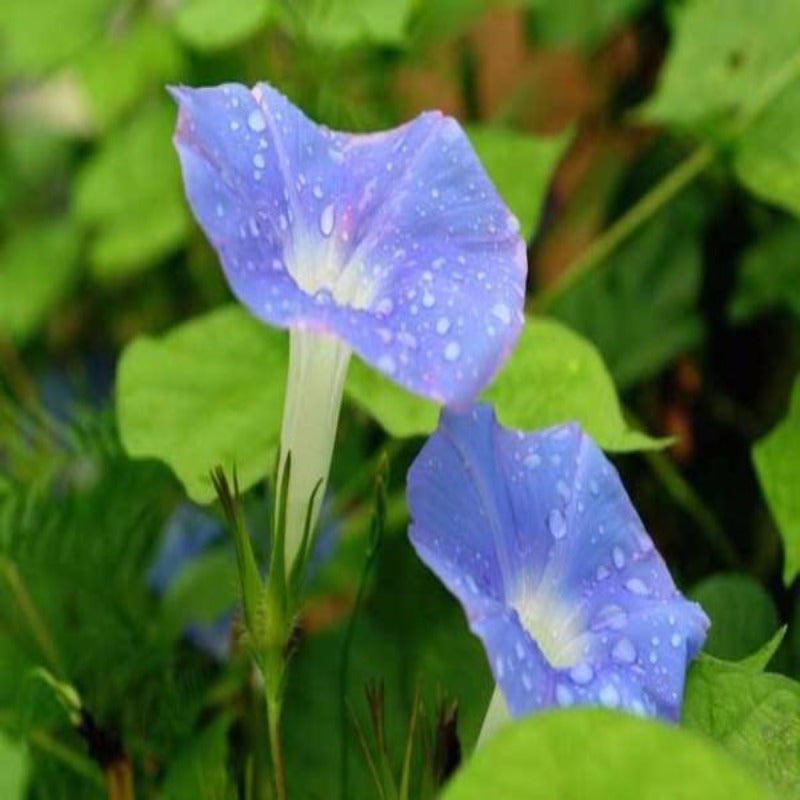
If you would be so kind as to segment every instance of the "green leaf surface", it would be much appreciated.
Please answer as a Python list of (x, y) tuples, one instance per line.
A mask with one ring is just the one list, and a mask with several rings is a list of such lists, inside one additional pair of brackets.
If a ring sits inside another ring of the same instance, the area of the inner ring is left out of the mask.
[(522, 236), (527, 240), (532, 236), (555, 168), (573, 137), (571, 131), (556, 137), (544, 138), (509, 129), (473, 126), (468, 129), (468, 135), (486, 170), (503, 198), (519, 221)]
[(731, 319), (737, 322), (747, 321), (763, 311), (778, 307), (786, 307), (800, 319), (800, 223), (785, 221), (759, 238), (743, 255), (735, 290), (728, 309)]
[(800, 571), (800, 472), (800, 380), (796, 380), (794, 387), (787, 416), (772, 431), (753, 446), (752, 455), (759, 482), (784, 544), (785, 558), (783, 575), (785, 583), (789, 584)]
[(600, 264), (578, 284), (559, 297), (548, 311), (594, 343), (602, 354), (618, 386), (624, 389), (655, 375), (678, 355), (698, 345), (705, 333), (698, 307), (702, 278), (701, 228), (707, 213), (708, 200), (700, 191), (688, 191), (664, 208), (628, 240), (616, 249), (609, 262)]
[(20, 229), (4, 242), (0, 251), (0, 332), (22, 343), (35, 334), (53, 308), (71, 288), (77, 278), (79, 266), (80, 236), (75, 226), (68, 219), (42, 222)]
[(414, 1), (410, 0), (311, 0), (304, 13), (306, 29), (311, 40), (319, 45), (343, 48), (365, 42), (382, 45), (399, 45), (405, 42), (409, 17)]
[(500, 419), (505, 425), (526, 430), (533, 430), (573, 420), (578, 421), (603, 449), (620, 452), (663, 447), (666, 441), (652, 438), (629, 428), (624, 419), (612, 379), (597, 349), (579, 335), (555, 320), (543, 318), (528, 318), (516, 348), (508, 362), (484, 395), (484, 399), (494, 404)]
[[(733, 160), (735, 172), (741, 183), (757, 196), (766, 201), (777, 205), (800, 216), (800, 78), (776, 97), (745, 129), (737, 142)], [(795, 25), (800, 26), (800, 11), (796, 16)]]
[(752, 0), (689, 0), (670, 5), (672, 41), (656, 93), (644, 108), (644, 115), (651, 120), (702, 130), (714, 135), (719, 134), (728, 123), (747, 115), (748, 109), (757, 107), (768, 84), (789, 60), (797, 55), (797, 30), (800, 25), (800, 6), (793, 0), (771, 0), (767, 12), (759, 16), (758, 23), (754, 25)]
[(751, 666), (734, 664), (701, 655), (690, 670), (684, 703), (683, 722), (688, 728), (701, 732), (722, 746), (740, 763), (749, 767), (752, 773), (772, 785), (776, 797), (792, 800), (800, 796), (800, 684), (783, 676), (755, 671)]
[(0, 731), (0, 796), (5, 800), (23, 800), (26, 796), (26, 788), (29, 770), (27, 749), (23, 744), (13, 741)]
[(189, 217), (184, 199), (178, 161), (172, 148), (171, 139), (175, 121), (175, 110), (165, 101), (140, 113), (128, 125), (113, 132), (77, 175), (72, 203), (77, 217), (95, 231), (90, 253), (92, 269), (99, 278), (109, 279), (124, 276), (154, 266), (159, 260), (182, 244), (189, 232)]
[[(394, 764), (401, 763), (413, 697), (419, 686), (427, 715), (433, 720), (440, 701), (459, 701), (459, 732), (462, 745), (468, 753), (478, 735), (493, 686), (485, 653), (479, 641), (470, 633), (461, 607), (417, 558), (401, 526), (387, 534), (370, 584), (374, 585), (356, 623), (350, 659), (350, 670), (345, 690), (347, 700), (372, 741), (363, 689), (368, 681), (382, 681), (385, 695), (387, 749)], [(345, 797), (372, 799), (376, 793), (350, 717), (340, 718), (340, 669), (344, 631), (342, 625), (307, 639), (292, 661), (285, 707), (285, 743), (290, 797), (331, 797), (338, 792), (342, 735), (348, 739), (349, 790)]]
[(168, 464), (183, 483), (191, 499), (205, 504), (216, 498), (208, 471), (220, 464), (230, 473), (235, 464), (242, 489), (247, 489), (271, 470), (279, 439), (287, 359), (286, 336), (258, 322), (237, 305), (229, 305), (178, 326), (160, 338), (139, 337), (126, 348), (119, 363), (116, 396), (120, 433), (124, 445), (130, 456), (158, 458)]
[(44, 0), (4, 0), (0, 5), (0, 75), (37, 77), (60, 65), (100, 34), (115, 5), (114, 0), (61, 0), (55, 3)]
[(252, 36), (266, 25), (270, 10), (270, 0), (183, 0), (177, 10), (175, 18), (176, 33), (188, 44), (200, 51), (211, 51), (228, 48)]
[(581, 709), (533, 715), (501, 730), (481, 748), (455, 777), (443, 794), (443, 800), (483, 800), (488, 797), (510, 800), (585, 800), (589, 798), (613, 798), (619, 800), (765, 800), (771, 796), (734, 761), (697, 735), (666, 725), (597, 709)]
[(394, 383), (358, 359), (353, 357), (350, 363), (344, 392), (348, 398), (374, 418), (389, 435), (398, 438), (403, 438), (428, 434), (435, 429), (439, 414), (439, 406), (433, 402), (412, 394)]
[(104, 129), (134, 107), (136, 103), (148, 93), (163, 94), (165, 84), (179, 81), (184, 67), (183, 55), (169, 29), (159, 19), (142, 16), (136, 18), (127, 29), (119, 34), (107, 37), (85, 52), (76, 66), (94, 116), (100, 127)]
[(166, 774), (161, 795), (165, 800), (234, 800), (238, 795), (231, 777), (227, 771), (228, 749), (228, 732), (231, 722), (230, 716), (220, 716), (194, 737), (184, 750), (179, 753)]
[(773, 635), (779, 626), (778, 614), (770, 594), (758, 583), (747, 575), (730, 573), (714, 575), (702, 581), (691, 590), (690, 597), (701, 605), (711, 620), (711, 626), (704, 647), (705, 652), (716, 657), (731, 660), (738, 660), (752, 653)]

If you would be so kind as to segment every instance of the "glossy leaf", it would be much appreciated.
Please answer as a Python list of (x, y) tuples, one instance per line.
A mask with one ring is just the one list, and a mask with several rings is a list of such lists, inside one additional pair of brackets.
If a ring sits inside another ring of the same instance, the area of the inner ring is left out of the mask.
[(733, 761), (699, 736), (674, 727), (594, 709), (562, 711), (531, 716), (500, 731), (482, 747), (456, 776), (443, 794), (443, 800), (476, 800), (493, 796), (509, 800), (578, 800), (612, 797), (616, 800), (726, 800), (732, 796), (740, 800), (767, 800), (771, 795)]
[(800, 494), (797, 489), (800, 484), (800, 379), (794, 386), (787, 417), (781, 422), (765, 437), (756, 442), (751, 453), (761, 487), (784, 543), (785, 557), (783, 577), (788, 585), (800, 571)]
[(241, 487), (245, 489), (270, 472), (279, 440), (287, 355), (285, 337), (261, 324), (237, 306), (227, 306), (179, 326), (160, 338), (141, 337), (130, 344), (120, 359), (117, 383), (117, 410), (122, 441), (130, 456), (159, 458), (172, 468), (193, 500), (206, 504), (216, 497), (208, 472), (219, 464), (229, 472), (236, 467)]
[(758, 672), (744, 666), (705, 657), (699, 660), (690, 672), (684, 706), (684, 724), (689, 728), (701, 732), (722, 746), (740, 763), (749, 767), (752, 773), (772, 785), (776, 796), (789, 800), (800, 797), (800, 684), (780, 675)]
[(709, 616), (712, 622), (704, 649), (709, 654), (719, 658), (734, 660), (744, 658), (761, 646), (774, 634), (779, 625), (778, 614), (771, 596), (758, 582), (743, 574), (717, 574), (704, 580), (693, 588), (689, 596), (701, 605)]

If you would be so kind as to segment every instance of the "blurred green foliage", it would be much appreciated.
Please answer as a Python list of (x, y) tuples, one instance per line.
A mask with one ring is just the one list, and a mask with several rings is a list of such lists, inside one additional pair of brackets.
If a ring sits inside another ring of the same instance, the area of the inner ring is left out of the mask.
[[(800, 564), (800, 436), (796, 380), (800, 367), (800, 9), (795, 0), (773, 0), (765, 11), (748, 0), (357, 0), (2, 0), (0, 15), (0, 797), (57, 798), (105, 797), (108, 769), (34, 670), (41, 667), (74, 690), (112, 751), (132, 768), (138, 798), (271, 797), (260, 693), (234, 620), (229, 659), (221, 663), (184, 636), (187, 623), (214, 622), (236, 594), (231, 550), (218, 542), (179, 570), (164, 594), (147, 577), (176, 507), (187, 499), (211, 505), (209, 467), (237, 465), (258, 552), (266, 542), (264, 486), (280, 430), (286, 338), (233, 307), (215, 258), (188, 213), (171, 139), (175, 113), (165, 85), (270, 80), (319, 121), (355, 131), (395, 125), (425, 107), (440, 106), (460, 117), (497, 188), (519, 219), (529, 245), (528, 321), (516, 351), (487, 393), (505, 424), (528, 428), (578, 417), (608, 450), (625, 453), (679, 441), (668, 453), (624, 456), (617, 461), (641, 514), (678, 579), (708, 610), (714, 628), (688, 683), (685, 722), (694, 735), (595, 713), (542, 717), (516, 726), (470, 763), (445, 797), (484, 796), (513, 785), (571, 792), (600, 758), (604, 768), (574, 796), (641, 796), (641, 764), (662, 777), (666, 798), (690, 781), (696, 796), (764, 796), (742, 770), (783, 797), (800, 797), (799, 629), (795, 578)], [(341, 694), (365, 724), (364, 682), (382, 679), (390, 754), (399, 764), (416, 689), (431, 719), (440, 701), (458, 700), (460, 744), (470, 753), (491, 693), (490, 671), (459, 607), (417, 560), (406, 541), (403, 473), (439, 412), (354, 362), (334, 465), (331, 513), (342, 531), (314, 579), (288, 686), (285, 741), (294, 797), (335, 797), (344, 751), (353, 797), (372, 797), (372, 783)], [(342, 649), (364, 560), (370, 483), (382, 448), (393, 451), (388, 530), (354, 627), (349, 672), (342, 675)], [(762, 672), (771, 648), (742, 663), (784, 624), (790, 631), (770, 662), (781, 674)], [(209, 524), (218, 524), (219, 508), (207, 505)]]

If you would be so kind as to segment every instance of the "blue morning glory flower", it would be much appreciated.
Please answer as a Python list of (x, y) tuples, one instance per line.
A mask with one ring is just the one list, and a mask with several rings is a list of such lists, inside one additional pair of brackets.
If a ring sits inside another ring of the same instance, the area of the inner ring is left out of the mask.
[(521, 328), (527, 256), (517, 221), (501, 200), (457, 122), (437, 112), (426, 113), (395, 129), (373, 134), (343, 134), (316, 124), (268, 84), (261, 83), (251, 90), (237, 83), (202, 89), (177, 88), (172, 91), (180, 106), (175, 138), (190, 206), (219, 256), (232, 291), (253, 314), (268, 324), (290, 329), (290, 363), (282, 435), (282, 453), (293, 452), (286, 541), (290, 561), (298, 544), (309, 498), (318, 481), (327, 478), (347, 365), (351, 351), (405, 388), (444, 404), (467, 404), (480, 392), (509, 354)]
[(679, 716), (687, 665), (703, 645), (709, 621), (699, 606), (682, 597), (630, 501), (614, 467), (578, 424), (566, 424), (531, 434), (500, 427), (491, 408), (482, 404), (465, 413), (443, 412), (439, 426), (413, 464), (408, 475), (408, 497), (412, 519), (409, 536), (418, 554), (461, 602), (473, 631), (482, 639), (495, 677), (512, 717), (552, 706), (599, 705), (675, 721)]

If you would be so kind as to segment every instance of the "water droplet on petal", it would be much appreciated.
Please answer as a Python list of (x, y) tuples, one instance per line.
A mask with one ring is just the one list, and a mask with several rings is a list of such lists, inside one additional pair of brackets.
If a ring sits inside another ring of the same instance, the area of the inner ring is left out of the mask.
[(569, 674), (572, 681), (579, 685), (585, 685), (592, 681), (594, 675), (594, 671), (590, 664), (584, 662), (575, 666), (570, 670)]
[(515, 652), (517, 657), (519, 661), (523, 661), (525, 657), (525, 650), (524, 646), (522, 642), (518, 640), (515, 644)]
[(617, 569), (621, 569), (625, 566), (626, 560), (625, 555), (621, 548), (617, 546), (615, 546), (612, 551), (612, 558), (615, 565)]
[(537, 453), (533, 453), (524, 458), (524, 464), (529, 468), (534, 469), (541, 464), (541, 457)]
[(377, 364), (378, 368), (384, 372), (390, 375), (395, 372), (396, 366), (394, 359), (388, 355), (383, 355), (378, 358)]
[(565, 503), (569, 502), (571, 495), (570, 489), (566, 483), (566, 482), (562, 480), (558, 480), (556, 485), (556, 489), (559, 495)]
[(253, 157), (253, 162), (256, 167), (263, 170), (266, 164), (264, 156), (258, 151)]
[(682, 642), (682, 638), (679, 634), (675, 633), (671, 636), (670, 642), (672, 646), (676, 648), (680, 647)]
[(389, 298), (383, 298), (376, 304), (375, 309), (378, 313), (386, 315), (392, 312), (394, 305), (393, 301)]
[(283, 231), (287, 230), (288, 224), (288, 222), (286, 218), (282, 213), (279, 217), (279, 226), (282, 231)]
[(503, 679), (504, 675), (504, 666), (503, 662), (502, 657), (498, 656), (495, 661), (495, 667), (496, 679), (499, 681)]
[(320, 215), (319, 225), (321, 231), (324, 236), (329, 236), (333, 230), (334, 224), (335, 212), (333, 204), (327, 204)]
[(552, 536), (558, 540), (563, 538), (566, 534), (566, 521), (562, 512), (557, 509), (552, 509), (548, 515), (547, 520), (547, 526)]
[(451, 325), (450, 320), (446, 317), (440, 317), (436, 323), (436, 332), (440, 335), (445, 335), (449, 330)]
[(610, 572), (606, 566), (600, 564), (596, 571), (596, 577), (598, 581), (602, 581), (606, 579), (610, 576)]
[(424, 291), (422, 298), (422, 305), (426, 308), (431, 308), (435, 303), (435, 297), (430, 291)]
[(312, 190), (313, 195), (318, 199), (322, 198), (324, 193), (323, 192), (322, 188), (317, 184), (315, 184)]
[(616, 661), (623, 664), (633, 664), (636, 660), (636, 649), (632, 642), (627, 638), (622, 638), (617, 641), (612, 650), (612, 658)]
[(522, 682), (524, 687), (526, 691), (530, 692), (533, 688), (533, 682), (530, 676), (527, 672), (523, 672), (522, 677)]
[(446, 360), (451, 362), (457, 360), (461, 353), (461, 347), (459, 343), (451, 340), (446, 346), (444, 350), (444, 356)]
[(559, 705), (563, 707), (568, 707), (572, 705), (574, 701), (574, 696), (571, 690), (566, 686), (562, 684), (557, 684), (555, 692), (556, 700)]
[(625, 588), (632, 593), (637, 595), (644, 596), (648, 595), (650, 591), (646, 584), (640, 578), (630, 578), (625, 584)]
[(258, 109), (253, 109), (248, 116), (247, 123), (250, 129), (255, 132), (259, 132), (264, 130), (266, 126), (266, 121), (262, 112)]
[(493, 316), (504, 324), (509, 324), (511, 320), (511, 312), (507, 305), (503, 303), (499, 303), (493, 306), (492, 311)]
[(601, 704), (609, 708), (615, 708), (619, 705), (620, 699), (619, 693), (615, 687), (611, 684), (605, 684), (600, 690), (598, 694), (598, 698)]

